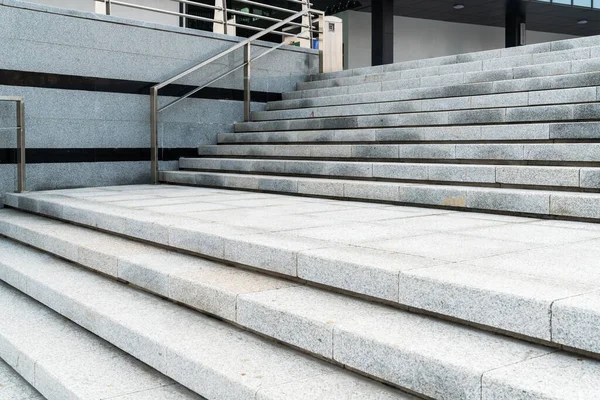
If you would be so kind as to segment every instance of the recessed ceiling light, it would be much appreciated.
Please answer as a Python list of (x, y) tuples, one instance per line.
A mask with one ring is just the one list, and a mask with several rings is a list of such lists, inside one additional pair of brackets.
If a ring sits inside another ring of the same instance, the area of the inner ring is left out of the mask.
[(459, 10), (463, 9), (466, 7), (462, 4), (455, 4), (453, 7), (454, 9)]
[(580, 20), (579, 21), (578, 19), (577, 24), (584, 25), (588, 23), (588, 20), (582, 19)]

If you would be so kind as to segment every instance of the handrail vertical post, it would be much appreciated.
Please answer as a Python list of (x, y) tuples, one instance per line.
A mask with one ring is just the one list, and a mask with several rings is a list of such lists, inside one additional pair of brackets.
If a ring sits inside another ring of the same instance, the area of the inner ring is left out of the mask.
[(250, 84), (251, 72), (251, 46), (249, 42), (244, 48), (244, 104), (244, 121), (246, 122), (250, 121), (251, 105), (250, 106), (251, 98), (251, 88)]
[(111, 0), (105, 0), (106, 14), (107, 15), (111, 15)]
[(228, 15), (227, 0), (222, 0), (223, 15), (223, 19), (224, 33), (226, 36), (228, 33)]
[(310, 49), (314, 49), (314, 43), (313, 26), (313, 22), (310, 4), (310, 0), (306, 0), (307, 20), (309, 28), (308, 32), (309, 34), (309, 42), (310, 40), (309, 47)]
[(158, 89), (154, 88), (151, 88), (150, 92), (151, 133), (151, 184), (158, 184), (159, 178), (158, 151)]
[(20, 194), (26, 190), (26, 158), (25, 135), (24, 104), (24, 100), (22, 99), (16, 102), (17, 136), (17, 190)]

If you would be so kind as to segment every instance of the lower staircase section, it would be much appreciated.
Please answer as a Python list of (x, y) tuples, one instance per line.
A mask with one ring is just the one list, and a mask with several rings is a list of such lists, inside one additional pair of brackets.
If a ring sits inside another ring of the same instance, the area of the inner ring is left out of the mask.
[[(165, 185), (57, 191), (8, 196), (7, 204), (13, 208), (0, 211), (0, 271), (2, 304), (15, 304), (0, 311), (3, 321), (29, 315), (28, 309), (51, 316), (83, 338), (95, 338), (95, 346), (129, 360), (131, 366), (146, 364), (145, 370), (171, 398), (244, 399), (498, 399), (502, 398), (563, 399), (599, 397), (600, 351), (597, 324), (600, 319), (599, 228), (593, 224), (486, 215)], [(6, 346), (0, 346), (0, 355), (48, 399), (93, 398), (79, 392), (71, 398), (53, 394), (21, 368)], [(16, 348), (28, 337), (17, 334), (18, 322), (0, 325), (0, 338)], [(47, 368), (57, 368), (75, 356), (94, 364), (75, 348)], [(56, 375), (60, 384), (70, 376)], [(133, 379), (113, 379), (133, 385)]]

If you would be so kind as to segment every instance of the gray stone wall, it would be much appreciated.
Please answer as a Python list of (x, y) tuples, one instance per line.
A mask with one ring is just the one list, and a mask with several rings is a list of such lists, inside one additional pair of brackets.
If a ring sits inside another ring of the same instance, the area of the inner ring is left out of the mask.
[[(80, 149), (96, 150), (105, 155), (111, 149), (147, 149), (149, 145), (149, 100), (147, 88), (235, 44), (240, 38), (77, 11), (60, 9), (12, 0), (0, 0), (0, 96), (12, 95), (25, 96), (26, 106), (27, 147), (42, 154), (57, 155), (54, 163), (34, 162), (28, 165), (28, 185), (31, 190), (71, 187), (137, 183), (146, 183), (149, 178), (149, 161), (123, 159), (122, 152), (119, 161), (107, 161), (105, 156), (73, 161), (82, 155)], [(219, 100), (213, 97), (188, 99), (160, 115), (160, 145), (165, 148), (192, 149), (199, 145), (216, 143), (216, 133), (230, 131), (233, 123), (243, 118), (243, 102), (236, 100)], [(315, 51), (286, 46), (257, 61), (252, 67), (252, 90), (264, 96), (294, 90), (297, 82), (305, 80), (307, 74), (318, 72), (318, 56)], [(242, 52), (238, 51), (178, 83), (188, 85), (201, 84), (242, 60)], [(0, 194), (14, 190), (15, 165), (0, 159)], [(243, 87), (241, 70), (211, 85), (215, 88), (239, 90)], [(0, 126), (13, 126), (14, 106), (0, 103)], [(14, 132), (0, 132), (0, 150), (14, 147)], [(266, 50), (270, 44), (261, 42), (253, 48), (254, 55)], [(176, 168), (177, 161), (163, 162), (162, 168)], [(260, 109), (265, 105), (256, 101), (252, 109)], [(91, 78), (80, 87), (81, 76)], [(70, 83), (64, 76), (78, 76)], [(174, 98), (162, 96), (161, 103)], [(232, 90), (221, 90), (227, 95)], [(111, 80), (123, 80), (121, 84)]]

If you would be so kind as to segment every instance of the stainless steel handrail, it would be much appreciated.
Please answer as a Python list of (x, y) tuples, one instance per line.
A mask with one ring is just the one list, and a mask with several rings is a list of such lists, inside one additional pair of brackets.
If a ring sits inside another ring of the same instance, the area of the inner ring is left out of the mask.
[[(249, 121), (251, 111), (250, 102), (251, 98), (250, 83), (250, 67), (251, 63), (279, 48), (291, 40), (298, 38), (308, 40), (312, 44), (313, 33), (321, 33), (313, 28), (313, 22), (312, 15), (322, 15), (322, 12), (310, 9), (310, 0), (286, 0), (293, 3), (302, 4), (302, 10), (295, 12), (290, 10), (293, 14), (282, 20), (239, 11), (228, 10), (224, 7), (218, 9), (223, 11), (224, 17), (220, 23), (231, 26), (242, 27), (261, 31), (232, 46), (226, 50), (199, 63), (164, 81), (150, 88), (151, 122), (151, 182), (157, 184), (159, 179), (158, 150), (158, 121), (159, 113), (171, 107), (224, 77), (242, 68), (244, 69), (244, 120)], [(158, 100), (159, 90), (177, 81), (227, 55), (244, 47), (244, 60), (242, 64), (231, 68), (205, 83), (194, 88), (183, 95), (159, 108)], [(269, 34), (278, 34), (284, 36), (286, 39), (264, 51), (253, 58), (251, 56), (251, 43)], [(277, 22), (267, 28), (259, 28), (228, 21), (227, 13), (255, 17), (268, 21)], [(299, 33), (293, 34), (276, 29), (288, 26), (293, 30), (300, 29)], [(263, 5), (261, 3), (245, 0), (241, 2)], [(297, 18), (308, 18), (300, 23), (294, 22)], [(104, 0), (115, 4), (123, 2)], [(309, 37), (302, 37), (305, 33)], [(223, 5), (227, 4), (223, 0)]]
[(0, 102), (16, 102), (16, 127), (11, 127), (1, 128), (1, 130), (17, 130), (17, 192), (21, 193), (26, 190), (26, 166), (25, 143), (24, 97), (0, 97)]

